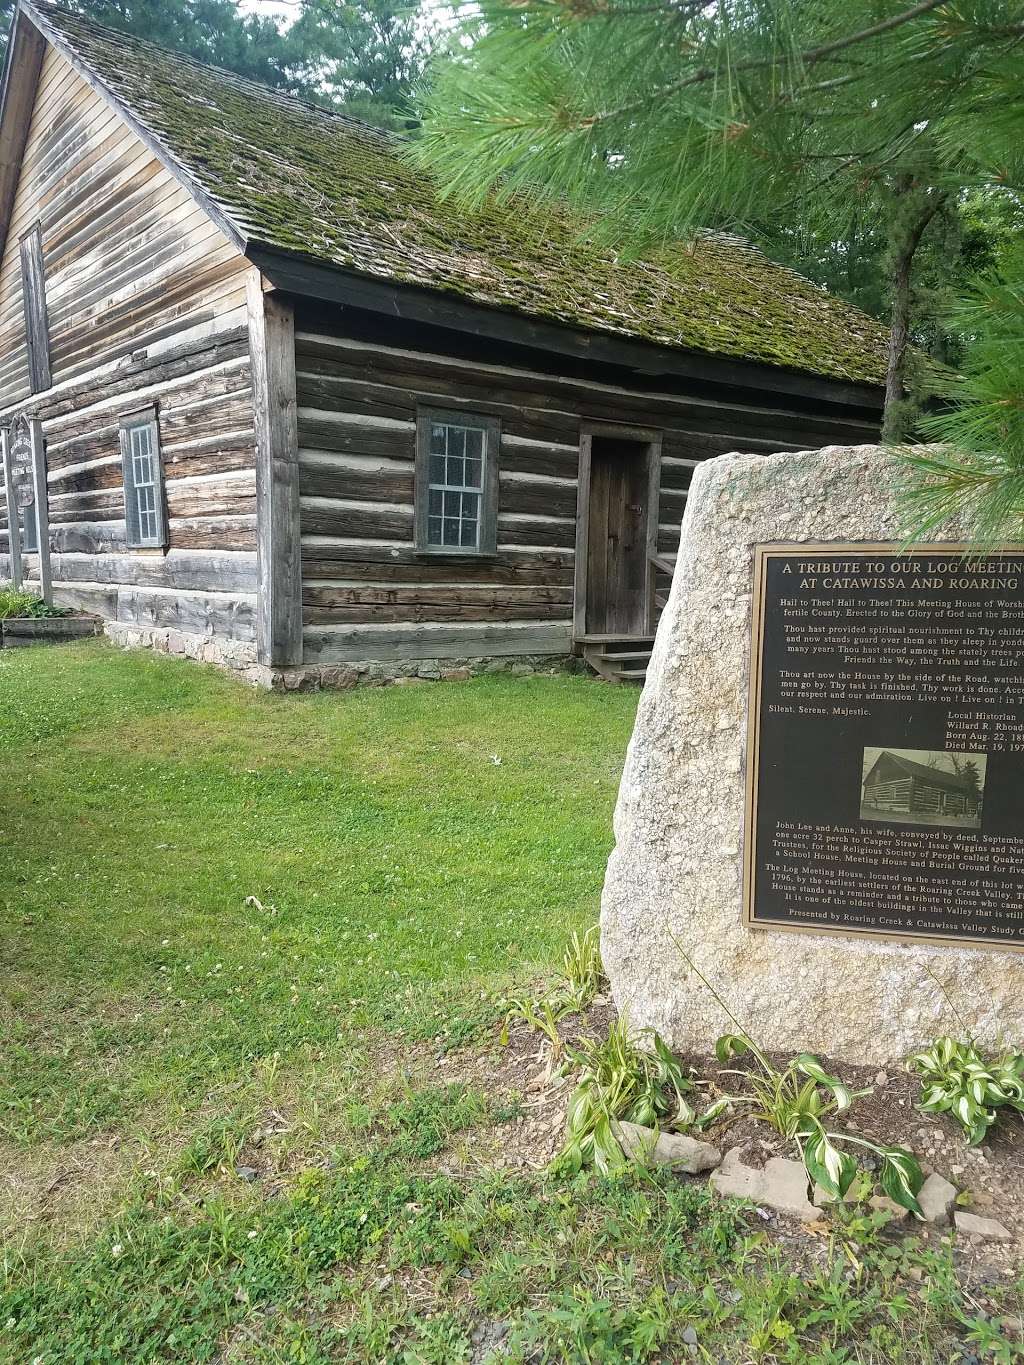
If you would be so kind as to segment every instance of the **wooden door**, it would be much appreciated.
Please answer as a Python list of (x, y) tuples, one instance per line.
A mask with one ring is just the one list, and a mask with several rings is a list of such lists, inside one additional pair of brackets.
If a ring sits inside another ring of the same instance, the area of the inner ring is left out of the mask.
[(590, 444), (590, 470), (586, 542), (585, 605), (585, 633), (589, 635), (641, 635), (647, 631), (650, 493), (649, 442), (593, 434)]

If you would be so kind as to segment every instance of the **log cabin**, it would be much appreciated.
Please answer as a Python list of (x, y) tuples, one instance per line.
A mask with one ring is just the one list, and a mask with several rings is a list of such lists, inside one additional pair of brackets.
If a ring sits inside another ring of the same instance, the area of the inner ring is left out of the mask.
[(981, 801), (976, 767), (973, 781), (967, 775), (935, 768), (884, 750), (876, 759), (864, 781), (862, 810), (890, 814), (961, 817), (972, 822), (979, 816)]
[(403, 139), (99, 25), (43, 0), (18, 0), (0, 105), (0, 438), (4, 461), (0, 572), (103, 618), (110, 636), (229, 664), (257, 683), (291, 686), (546, 663), (582, 655), (606, 677), (641, 679), (673, 565), (692, 469), (724, 451), (771, 452), (877, 440), (887, 337), (881, 325), (735, 237), (707, 234), (627, 262), (592, 242), (558, 206), (491, 202), (473, 214), (442, 198), (428, 176), (408, 162)]

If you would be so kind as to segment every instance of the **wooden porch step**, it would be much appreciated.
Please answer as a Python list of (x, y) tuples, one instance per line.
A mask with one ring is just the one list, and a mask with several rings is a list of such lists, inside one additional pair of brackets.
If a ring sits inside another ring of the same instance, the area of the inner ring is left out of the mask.
[(618, 682), (642, 683), (645, 679), (654, 639), (654, 635), (619, 635), (602, 634), (578, 636), (577, 641), (582, 647), (583, 656), (592, 669), (607, 680)]
[(599, 644), (646, 645), (653, 645), (655, 634), (635, 634), (613, 633), (599, 634), (587, 633), (575, 635), (576, 642), (584, 645)]

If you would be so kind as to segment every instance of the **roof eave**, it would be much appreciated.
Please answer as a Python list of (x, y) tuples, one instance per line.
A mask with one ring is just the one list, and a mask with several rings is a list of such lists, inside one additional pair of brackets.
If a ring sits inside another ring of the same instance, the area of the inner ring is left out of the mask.
[(573, 326), (497, 306), (468, 300), (451, 291), (368, 276), (307, 255), (251, 240), (245, 252), (273, 286), (284, 292), (453, 329), (552, 352), (630, 368), (642, 372), (741, 385), (862, 409), (861, 425), (878, 421), (883, 405), (883, 387), (808, 372), (660, 344), (623, 334)]
[(28, 0), (18, 0), (15, 21), (24, 14), (38, 31), (68, 62), (82, 78), (126, 123), (154, 156), (194, 199), (227, 238), (242, 254), (246, 253), (247, 237), (237, 223), (163, 143), (131, 109), (79, 55), (58, 29)]
[(5, 250), (38, 81), (45, 49), (45, 38), (33, 17), (27, 23), (23, 16), (23, 6), (19, 4), (12, 19), (2, 77), (0, 81), (0, 260)]

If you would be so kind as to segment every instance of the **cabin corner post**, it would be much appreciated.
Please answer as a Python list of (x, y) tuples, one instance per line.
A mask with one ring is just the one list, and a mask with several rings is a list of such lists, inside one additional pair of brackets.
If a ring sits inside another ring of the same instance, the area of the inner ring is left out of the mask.
[(0, 430), (0, 459), (2, 459), (5, 499), (7, 513), (10, 575), (12, 584), (15, 589), (21, 589), (23, 582), (21, 551), (20, 523), (13, 491), (14, 485), (10, 453), (10, 434), (6, 427)]
[(35, 518), (38, 573), (40, 584), (40, 598), (51, 605), (53, 598), (49, 534), (48, 496), (45, 444), (41, 420), (32, 417), (29, 421), (34, 499), (33, 512)]
[(294, 309), (274, 293), (264, 291), (262, 275), (253, 268), (247, 278), (248, 325), (252, 375), (256, 446), (257, 534), (257, 658), (265, 666), (287, 666), (302, 663), (301, 557)]

